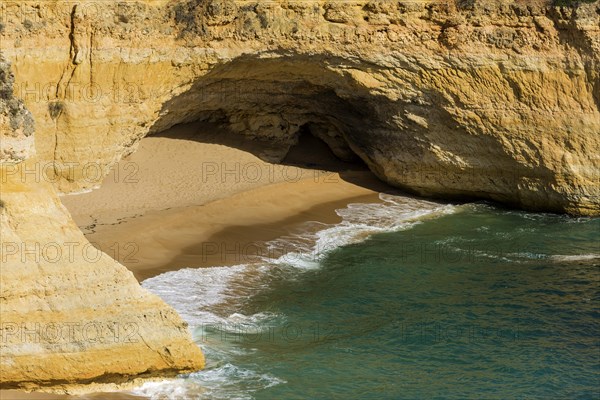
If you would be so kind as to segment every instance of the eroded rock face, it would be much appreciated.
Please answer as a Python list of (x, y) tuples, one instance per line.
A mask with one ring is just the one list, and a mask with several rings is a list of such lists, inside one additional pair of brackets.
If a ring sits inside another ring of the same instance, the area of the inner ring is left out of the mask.
[[(492, 199), (529, 209), (600, 215), (600, 2), (558, 8), (545, 1), (279, 1), (261, 2), (209, 0), (102, 2), (83, 0), (74, 2), (2, 1), (1, 53), (14, 64), (14, 82), (7, 64), (0, 60), (0, 156), (2, 175), (0, 222), (2, 233), (1, 315), (2, 319), (2, 383), (4, 387), (60, 387), (195, 370), (204, 364), (199, 349), (191, 343), (183, 321), (159, 299), (140, 288), (130, 273), (107, 255), (94, 252), (58, 200), (56, 190), (67, 192), (95, 187), (116, 161), (135, 150), (140, 138), (179, 123), (202, 119), (220, 122), (232, 130), (265, 142), (264, 159), (281, 160), (305, 129), (325, 141), (339, 158), (361, 157), (382, 180), (423, 194), (442, 197), (461, 196)], [(22, 98), (36, 123), (35, 159), (33, 155), (33, 120), (18, 98)]]
[[(171, 307), (141, 287), (130, 272), (123, 266), (91, 245), (85, 238), (59, 200), (56, 189), (36, 171), (43, 162), (34, 157), (30, 149), (33, 137), (32, 119), (20, 101), (12, 97), (9, 64), (0, 63), (0, 123), (2, 129), (0, 163), (0, 389), (18, 388), (30, 390), (48, 388), (57, 391), (91, 390), (90, 385), (122, 383), (135, 378), (148, 378), (198, 370), (205, 364), (200, 348), (192, 342), (187, 326)], [(130, 251), (132, 244), (116, 244), (121, 251)]]
[(600, 117), (600, 2), (571, 7), (557, 7), (546, 1), (355, 1), (250, 2), (187, 0), (119, 3), (119, 7), (86, 0), (62, 6), (48, 2), (18, 4), (7, 11), (3, 50), (16, 66), (17, 89), (34, 115), (38, 127), (37, 150), (42, 158), (56, 163), (62, 176), (57, 188), (65, 192), (94, 186), (82, 171), (88, 163), (96, 163), (104, 173), (122, 156), (134, 151), (140, 138), (174, 124), (201, 118), (220, 121), (239, 133), (262, 139), (280, 150), (264, 155), (272, 160), (282, 157), (304, 126), (325, 139), (339, 156), (358, 154), (383, 181), (426, 195), (487, 198), (530, 209), (597, 215), (600, 211), (599, 189)]

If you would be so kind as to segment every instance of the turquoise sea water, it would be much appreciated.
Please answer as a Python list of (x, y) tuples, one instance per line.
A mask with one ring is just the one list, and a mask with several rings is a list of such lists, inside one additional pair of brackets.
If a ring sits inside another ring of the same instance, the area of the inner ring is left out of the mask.
[(485, 204), (443, 205), (388, 195), (380, 205), (352, 205), (338, 212), (345, 220), (335, 227), (308, 223), (305, 233), (273, 242), (273, 246), (291, 245), (296, 252), (285, 257), (266, 259), (260, 263), (229, 268), (189, 269), (164, 274), (144, 282), (144, 286), (158, 294), (177, 309), (193, 328), (195, 338), (208, 358), (207, 370), (177, 379), (143, 386), (137, 393), (162, 398), (228, 399), (233, 398), (279, 399), (521, 399), (600, 399), (600, 219), (581, 218), (503, 210)]

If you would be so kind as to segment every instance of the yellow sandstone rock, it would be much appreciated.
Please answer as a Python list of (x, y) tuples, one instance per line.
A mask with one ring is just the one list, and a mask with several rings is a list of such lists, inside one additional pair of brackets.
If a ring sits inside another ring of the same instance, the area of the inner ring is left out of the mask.
[[(0, 198), (1, 259), (0, 290), (0, 363), (2, 388), (34, 389), (51, 384), (55, 390), (69, 390), (73, 384), (125, 382), (133, 377), (150, 377), (197, 370), (203, 368), (204, 360), (199, 347), (192, 342), (187, 327), (175, 311), (156, 296), (141, 288), (131, 272), (108, 255), (101, 252), (89, 243), (74, 223), (51, 185), (30, 175), (24, 180), (21, 171), (26, 168), (33, 172), (35, 160), (26, 160), (16, 169), (12, 166), (1, 166), (2, 191)], [(136, 245), (132, 243), (115, 243), (115, 251), (134, 253)]]
[(491, 199), (528, 209), (596, 215), (600, 212), (599, 188), (600, 150), (600, 18), (598, 1), (571, 7), (552, 6), (551, 1), (341, 1), (259, 2), (212, 0), (148, 1), (109, 3), (84, 0), (75, 2), (7, 2), (2, 50), (16, 70), (16, 91), (32, 113), (37, 124), (36, 149), (41, 159), (55, 163), (62, 176), (56, 187), (64, 193), (94, 187), (100, 180), (88, 177), (91, 167), (103, 175), (123, 156), (134, 151), (141, 137), (178, 123), (201, 119), (217, 121), (239, 133), (268, 139), (281, 150), (270, 159), (283, 158), (304, 125), (323, 138), (337, 154), (358, 154), (382, 180), (424, 195)]
[[(2, 148), (0, 171), (0, 383), (1, 389), (16, 388), (31, 390), (50, 387), (55, 391), (89, 390), (90, 385), (125, 383), (135, 378), (150, 378), (203, 369), (204, 359), (199, 347), (192, 342), (186, 323), (158, 297), (141, 288), (131, 272), (88, 242), (58, 198), (56, 190), (48, 180), (54, 172), (47, 163), (36, 158), (27, 144), (33, 136), (32, 121), (19, 100), (12, 97), (12, 89), (0, 99), (0, 121)], [(133, 240), (129, 243), (115, 243), (114, 250), (135, 256), (136, 245)], [(7, 63), (0, 63), (1, 87), (12, 83)], [(16, 141), (5, 141), (12, 131)], [(12, 147), (19, 140), (27, 145)]]
[[(383, 181), (428, 196), (490, 199), (527, 209), (600, 216), (600, 1), (555, 7), (550, 0), (526, 1), (515, 0), (289, 1), (179, 0), (103, 2), (84, 0), (72, 2), (10, 0), (1, 2), (0, 49), (15, 73), (14, 98), (7, 64), (0, 61), (0, 158), (3, 172), (0, 211), (2, 235), (1, 312), (2, 386), (30, 388), (106, 382), (202, 368), (202, 354), (192, 342), (181, 319), (161, 300), (141, 289), (129, 271), (103, 253), (94, 253), (57, 199), (57, 193), (94, 188), (120, 158), (134, 151), (141, 137), (183, 122), (206, 120), (222, 124), (235, 132), (270, 143), (264, 158), (281, 160), (304, 128), (325, 141), (340, 158), (360, 157)], [(33, 145), (33, 120), (35, 124), (35, 159)]]

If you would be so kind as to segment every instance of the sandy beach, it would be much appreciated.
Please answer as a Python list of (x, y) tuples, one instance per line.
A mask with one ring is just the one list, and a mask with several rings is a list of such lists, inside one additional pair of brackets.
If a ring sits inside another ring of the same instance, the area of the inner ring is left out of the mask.
[(254, 154), (256, 143), (206, 124), (187, 124), (142, 140), (138, 151), (120, 162), (97, 190), (82, 194), (63, 196), (62, 201), (93, 244), (129, 268), (140, 281), (166, 271), (178, 269), (240, 264), (261, 253), (263, 243), (289, 233), (300, 224), (307, 221), (331, 223), (340, 221), (334, 211), (351, 202), (378, 202), (377, 192), (387, 190), (363, 165), (344, 163), (336, 160), (323, 143), (311, 137), (302, 139), (299, 145), (292, 149), (282, 164), (273, 164), (263, 161)]
[[(175, 127), (158, 135), (143, 139), (137, 151), (119, 162), (97, 189), (86, 193), (62, 196), (62, 201), (92, 243), (127, 267), (140, 282), (161, 273), (177, 269), (233, 265), (251, 261), (265, 252), (265, 242), (291, 233), (307, 221), (334, 223), (341, 220), (334, 211), (350, 203), (379, 201), (378, 193), (389, 189), (361, 164), (344, 163), (336, 159), (322, 142), (311, 137), (303, 137), (281, 164), (272, 164), (259, 159), (258, 152), (262, 145), (228, 133), (212, 125), (194, 123)], [(33, 399), (96, 398), (128, 399), (140, 398), (126, 393), (103, 393), (78, 397), (14, 391), (1, 391), (1, 399)]]

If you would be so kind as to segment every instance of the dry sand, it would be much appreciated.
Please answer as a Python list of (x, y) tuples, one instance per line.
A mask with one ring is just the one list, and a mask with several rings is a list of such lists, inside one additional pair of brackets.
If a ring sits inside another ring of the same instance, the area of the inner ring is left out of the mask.
[[(311, 137), (305, 137), (300, 145), (293, 149), (286, 159), (284, 165), (268, 163), (258, 158), (257, 154), (264, 153), (264, 144), (230, 133), (210, 124), (195, 123), (173, 127), (157, 136), (148, 137), (142, 140), (136, 152), (120, 161), (106, 178), (101, 182), (96, 179), (96, 168), (89, 168), (86, 179), (100, 187), (87, 193), (63, 196), (62, 200), (84, 233), (95, 231), (99, 225), (112, 225), (154, 211), (206, 204), (213, 201), (227, 198), (235, 194), (277, 183), (288, 183), (296, 186), (301, 180), (310, 180), (323, 186), (357, 180), (359, 184), (374, 185), (378, 188), (384, 188), (364, 167), (338, 161), (323, 143)], [(341, 172), (345, 178), (341, 179), (335, 172)]]
[[(255, 256), (265, 242), (288, 234), (306, 221), (333, 223), (339, 221), (336, 210), (352, 202), (378, 202), (378, 193), (389, 189), (361, 165), (343, 163), (337, 160), (323, 143), (311, 137), (302, 138), (300, 144), (292, 149), (282, 165), (269, 164), (256, 156), (265, 149), (263, 144), (246, 140), (210, 125), (194, 123), (175, 127), (157, 136), (143, 138), (137, 152), (122, 160), (103, 182), (100, 188), (87, 193), (62, 197), (62, 201), (91, 242), (129, 268), (139, 281), (167, 271), (182, 268), (240, 264)], [(0, 399), (117, 399), (140, 398), (124, 393), (103, 393), (78, 397), (9, 391), (0, 391)]]

